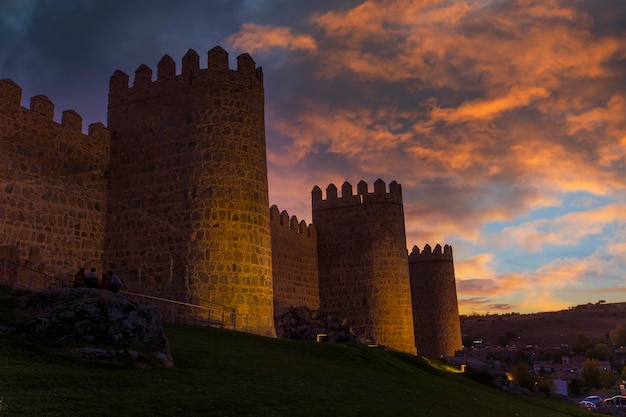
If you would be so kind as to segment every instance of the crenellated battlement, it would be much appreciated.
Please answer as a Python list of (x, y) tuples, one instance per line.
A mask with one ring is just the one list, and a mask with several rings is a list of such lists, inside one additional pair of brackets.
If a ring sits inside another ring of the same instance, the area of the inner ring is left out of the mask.
[[(36, 95), (31, 98), (29, 108), (22, 107), (21, 103), (23, 90), (18, 84), (9, 79), (2, 79), (0, 82), (0, 108), (4, 109), (7, 113), (11, 113), (20, 111), (27, 112), (26, 117), (31, 117), (38, 122), (49, 122), (58, 125), (62, 131), (69, 133), (82, 133), (83, 125), (83, 118), (74, 110), (63, 110), (60, 123), (54, 122), (54, 117), (55, 105), (46, 95)], [(98, 122), (88, 125), (88, 133), (83, 136), (91, 137), (98, 140), (108, 140), (109, 134), (106, 128), (102, 123)]]
[(417, 246), (414, 246), (409, 256), (409, 263), (414, 262), (421, 262), (435, 260), (435, 261), (446, 260), (453, 261), (452, 247), (446, 244), (443, 248), (443, 250), (441, 244), (437, 244), (433, 250), (430, 245), (426, 244), (421, 252)]
[(177, 75), (176, 68), (176, 62), (168, 55), (164, 55), (157, 65), (157, 76), (153, 81), (153, 70), (148, 66), (142, 63), (135, 71), (131, 86), (129, 86), (130, 79), (129, 75), (117, 69), (110, 78), (109, 95), (112, 100), (126, 97), (130, 93), (141, 96), (152, 93), (156, 89), (164, 85), (195, 86), (205, 84), (216, 84), (224, 81), (235, 82), (251, 88), (263, 87), (263, 72), (261, 67), (256, 68), (256, 63), (249, 54), (245, 53), (237, 56), (237, 69), (230, 69), (228, 54), (222, 47), (218, 46), (208, 51), (207, 68), (200, 68), (200, 57), (196, 51), (190, 48), (181, 60), (181, 72)]
[(316, 239), (316, 232), (313, 224), (308, 224), (303, 220), (298, 222), (298, 218), (295, 215), (290, 217), (285, 209), (281, 213), (276, 205), (272, 205), (270, 208), (270, 220), (272, 227), (277, 226), (281, 227), (284, 230), (290, 230), (297, 234), (301, 235), (308, 238)]
[(322, 191), (319, 186), (315, 186), (312, 191), (312, 204), (313, 210), (320, 209), (351, 206), (356, 205), (375, 203), (393, 203), (402, 205), (402, 194), (401, 185), (394, 181), (389, 184), (389, 191), (387, 192), (386, 183), (381, 179), (377, 179), (374, 184), (374, 192), (368, 192), (368, 184), (362, 180), (357, 184), (357, 190), (355, 195), (353, 192), (353, 186), (347, 181), (342, 184), (341, 191), (341, 196), (338, 196), (338, 191), (336, 186), (331, 183), (326, 189), (326, 198), (324, 201)]

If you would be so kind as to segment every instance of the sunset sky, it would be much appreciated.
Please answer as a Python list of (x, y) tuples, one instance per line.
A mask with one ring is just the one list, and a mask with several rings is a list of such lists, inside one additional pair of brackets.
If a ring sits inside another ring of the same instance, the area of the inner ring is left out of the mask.
[(264, 71), (270, 203), (305, 221), (311, 222), (310, 192), (315, 185), (369, 182), (371, 190), (376, 178), (402, 183), (408, 248), (447, 243), (453, 246), (460, 311), (464, 313), (522, 313), (557, 310), (590, 302), (626, 302), (626, 0), (315, 0), (0, 0), (0, 78), (11, 78), (24, 89), (22, 104), (28, 108), (31, 96), (46, 94), (55, 104), (56, 121), (63, 110), (74, 109), (84, 117), (84, 123), (105, 122), (109, 78), (117, 68), (131, 75), (143, 63), (154, 69), (162, 56), (168, 54), (179, 64), (190, 47), (201, 55), (201, 67), (206, 68), (206, 51), (219, 44), (230, 52), (231, 68), (239, 54), (247, 51)]

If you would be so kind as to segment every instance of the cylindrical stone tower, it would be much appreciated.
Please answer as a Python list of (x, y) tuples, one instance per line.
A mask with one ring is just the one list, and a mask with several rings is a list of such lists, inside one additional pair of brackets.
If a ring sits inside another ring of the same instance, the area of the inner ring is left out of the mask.
[(387, 193), (385, 183), (379, 179), (374, 183), (374, 193), (369, 193), (367, 184), (362, 180), (357, 187), (357, 194), (353, 195), (352, 186), (347, 182), (342, 185), (342, 197), (337, 197), (337, 189), (332, 183), (326, 190), (326, 200), (322, 200), (322, 190), (316, 186), (312, 192), (313, 223), (317, 231), (321, 314), (335, 315), (350, 322), (356, 334), (365, 338), (367, 342), (383, 345), (399, 351), (416, 354), (413, 326), (401, 186), (393, 181)]
[(119, 270), (121, 276), (126, 277), (128, 287), (146, 293), (198, 304), (217, 304), (231, 309), (238, 329), (268, 336), (275, 336), (273, 320), (271, 247), (264, 116), (264, 93), (262, 72), (248, 54), (238, 56), (236, 71), (229, 68), (227, 52), (219, 46), (208, 52), (208, 69), (200, 69), (198, 53), (190, 49), (183, 59), (181, 73), (177, 75), (175, 62), (167, 55), (159, 62), (156, 80), (152, 81), (152, 70), (143, 64), (137, 69), (132, 87), (128, 86), (129, 77), (118, 70), (110, 80), (108, 127), (112, 131), (111, 160), (105, 253), (105, 262)]
[(442, 252), (442, 248), (438, 243), (432, 251), (430, 245), (425, 245), (422, 252), (415, 246), (409, 256), (409, 269), (411, 285), (415, 338), (418, 354), (431, 358), (437, 358), (441, 356), (453, 356), (455, 351), (462, 349), (462, 339), (455, 280), (452, 250), (451, 246), (445, 245)]

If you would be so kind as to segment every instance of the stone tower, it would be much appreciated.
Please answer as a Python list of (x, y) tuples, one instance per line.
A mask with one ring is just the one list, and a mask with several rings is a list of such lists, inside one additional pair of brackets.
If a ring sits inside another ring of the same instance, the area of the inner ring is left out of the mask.
[(317, 231), (321, 313), (335, 315), (349, 320), (357, 334), (365, 336), (369, 342), (384, 345), (396, 350), (416, 354), (414, 334), (401, 186), (394, 181), (390, 185), (387, 193), (385, 183), (380, 179), (375, 182), (373, 193), (368, 192), (368, 185), (363, 181), (359, 182), (355, 196), (351, 184), (345, 182), (342, 186), (342, 196), (338, 198), (336, 185), (330, 184), (326, 190), (326, 200), (322, 199), (322, 190), (316, 185), (312, 192), (312, 220)]
[(177, 75), (175, 62), (167, 55), (158, 63), (156, 81), (149, 66), (141, 65), (135, 72), (133, 85), (129, 87), (129, 76), (117, 70), (110, 79), (108, 114), (108, 127), (111, 132), (111, 158), (104, 258), (106, 267), (117, 269), (126, 279), (128, 289), (140, 289), (144, 293), (200, 304), (212, 303), (234, 308), (240, 329), (267, 336), (275, 336), (273, 320), (272, 264), (264, 117), (264, 92), (262, 71), (247, 53), (237, 56), (237, 70), (230, 70), (227, 52), (219, 46), (208, 51), (208, 68), (200, 69), (198, 53), (190, 49), (183, 58), (181, 73)]
[(442, 248), (438, 243), (433, 250), (426, 244), (422, 252), (415, 246), (409, 256), (409, 269), (412, 295), (413, 315), (415, 330), (415, 341), (419, 354), (433, 359), (442, 356), (453, 356), (455, 351), (462, 349), (462, 339), (456, 289), (452, 250), (451, 246), (447, 245)]

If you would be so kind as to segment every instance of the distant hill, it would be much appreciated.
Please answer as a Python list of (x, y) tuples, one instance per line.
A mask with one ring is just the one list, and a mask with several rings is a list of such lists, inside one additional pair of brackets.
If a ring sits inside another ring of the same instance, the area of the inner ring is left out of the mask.
[(543, 347), (559, 346), (562, 344), (573, 345), (581, 334), (592, 340), (608, 341), (609, 333), (619, 324), (626, 324), (626, 303), (597, 303), (577, 306), (567, 310), (529, 314), (481, 315), (461, 316), (461, 327), (463, 336), (469, 336), (483, 339), (483, 342), (497, 345), (500, 337), (509, 333), (515, 334), (516, 340), (510, 343), (522, 347), (532, 345)]

